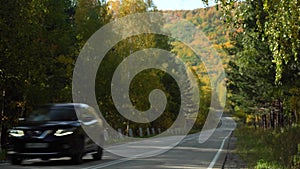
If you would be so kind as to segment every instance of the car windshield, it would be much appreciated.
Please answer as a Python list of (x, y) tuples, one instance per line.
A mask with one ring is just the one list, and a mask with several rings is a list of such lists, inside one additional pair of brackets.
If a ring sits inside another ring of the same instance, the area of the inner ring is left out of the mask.
[(33, 111), (30, 115), (26, 120), (29, 121), (72, 121), (77, 120), (77, 118), (75, 110), (71, 108), (54, 108), (44, 107)]

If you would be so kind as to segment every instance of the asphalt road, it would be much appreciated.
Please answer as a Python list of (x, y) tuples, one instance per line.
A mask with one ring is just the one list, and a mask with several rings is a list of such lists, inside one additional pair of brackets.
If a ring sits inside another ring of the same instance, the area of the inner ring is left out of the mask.
[[(103, 160), (93, 161), (91, 155), (85, 155), (83, 164), (79, 165), (72, 165), (68, 158), (52, 159), (48, 161), (42, 161), (37, 159), (27, 160), (23, 161), (22, 166), (15, 166), (5, 163), (0, 164), (0, 168), (14, 169), (25, 168), (23, 169), (33, 168), (54, 169), (61, 168), (66, 169), (70, 168), (74, 169), (78, 168), (83, 169), (101, 169), (99, 168), (115, 169), (181, 169), (185, 168), (190, 169), (215, 168), (221, 168), (225, 158), (227, 145), (228, 137), (235, 128), (237, 124), (229, 117), (222, 117), (221, 122), (221, 126), (215, 130), (212, 136), (205, 142), (201, 144), (199, 142), (199, 133), (186, 136), (179, 144), (167, 151), (161, 154), (159, 153), (151, 157), (143, 158), (124, 158), (105, 151), (104, 154)], [(136, 143), (131, 145), (132, 151), (139, 151), (139, 149), (149, 148), (155, 151), (160, 149), (159, 145), (153, 145), (150, 147), (142, 142), (138, 144)], [(155, 142), (163, 142), (174, 138), (174, 136), (161, 138)], [(116, 150), (123, 151), (122, 146), (113, 146), (108, 149), (116, 151)]]

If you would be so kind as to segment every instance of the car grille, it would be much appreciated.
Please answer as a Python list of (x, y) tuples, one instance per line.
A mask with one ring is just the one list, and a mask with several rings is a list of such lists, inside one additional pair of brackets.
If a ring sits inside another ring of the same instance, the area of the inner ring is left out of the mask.
[(27, 137), (32, 138), (37, 138), (42, 139), (46, 137), (47, 136), (52, 133), (52, 130), (30, 130), (25, 132)]

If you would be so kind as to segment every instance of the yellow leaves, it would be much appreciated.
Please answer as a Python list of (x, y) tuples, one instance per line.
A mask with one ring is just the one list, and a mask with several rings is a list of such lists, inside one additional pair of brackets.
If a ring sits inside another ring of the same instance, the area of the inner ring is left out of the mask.
[(148, 7), (146, 3), (142, 0), (110, 0), (108, 1), (109, 7), (109, 12), (112, 16), (114, 18), (118, 18), (123, 17), (130, 14), (138, 13), (142, 12), (146, 12)]
[(59, 55), (61, 56), (58, 56), (57, 61), (62, 64), (65, 65), (65, 71), (67, 75), (71, 77), (73, 70), (73, 65), (74, 61), (71, 57), (63, 55)]
[(213, 46), (212, 44), (213, 48), (218, 49), (222, 49), (223, 48), (222, 44), (213, 44)]
[(289, 91), (290, 94), (292, 95), (289, 100), (289, 103), (292, 110), (296, 110), (296, 111), (300, 112), (300, 88), (291, 88)]
[(251, 114), (247, 114), (249, 115), (246, 115), (246, 123), (249, 124), (253, 123), (256, 119), (256, 116)]
[(24, 101), (17, 101), (16, 103), (16, 107), (20, 108), (24, 108), (26, 104), (26, 102)]
[(225, 48), (233, 48), (234, 47), (232, 43), (233, 42), (228, 41), (224, 43), (221, 45)]
[(109, 11), (108, 9), (109, 13), (110, 14), (113, 16), (117, 15), (118, 11), (120, 10), (121, 2), (118, 0), (109, 0), (108, 3)]
[(176, 41), (171, 43), (173, 47), (172, 52), (176, 53), (179, 57), (179, 58), (186, 57), (193, 57), (191, 56), (195, 57), (195, 55), (193, 51), (192, 51), (190, 47), (181, 42)]
[(64, 55), (60, 55), (57, 59), (59, 63), (68, 64), (72, 64), (74, 62), (72, 58), (71, 57), (67, 57)]

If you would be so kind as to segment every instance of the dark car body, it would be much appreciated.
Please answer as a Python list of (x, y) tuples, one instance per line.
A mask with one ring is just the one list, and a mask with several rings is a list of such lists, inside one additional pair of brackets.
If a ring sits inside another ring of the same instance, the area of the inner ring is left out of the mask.
[[(72, 162), (79, 164), (82, 160), (82, 156), (88, 153), (93, 153), (94, 159), (102, 159), (102, 150), (101, 146), (104, 142), (102, 121), (97, 115), (94, 109), (86, 104), (76, 103), (67, 103), (65, 104), (53, 104), (42, 106), (32, 112), (25, 120), (20, 122), (17, 126), (9, 130), (9, 143), (8, 154), (10, 157), (12, 164), (21, 164), (23, 159), (34, 158), (38, 158), (45, 159), (61, 157), (71, 157)], [(91, 129), (99, 135), (99, 139), (93, 140), (86, 134), (85, 129)]]

